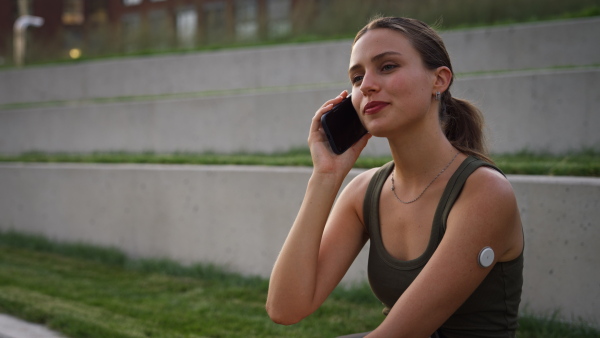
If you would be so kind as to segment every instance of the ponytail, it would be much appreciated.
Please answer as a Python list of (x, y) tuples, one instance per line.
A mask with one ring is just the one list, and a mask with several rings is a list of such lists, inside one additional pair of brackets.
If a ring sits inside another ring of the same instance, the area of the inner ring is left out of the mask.
[(440, 111), (440, 120), (442, 124), (442, 128), (447, 138), (456, 149), (466, 154), (474, 156), (493, 164), (493, 162), (488, 155), (485, 138), (483, 133), (484, 121), (481, 111), (471, 103), (466, 100), (453, 98), (448, 90), (442, 95), (442, 103)]

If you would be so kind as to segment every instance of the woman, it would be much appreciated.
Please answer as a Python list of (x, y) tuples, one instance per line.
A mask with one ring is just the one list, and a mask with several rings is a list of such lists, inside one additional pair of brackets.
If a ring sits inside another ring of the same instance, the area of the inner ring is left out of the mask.
[[(367, 337), (514, 337), (521, 291), (524, 241), (519, 213), (512, 187), (505, 177), (488, 162), (482, 141), (482, 118), (480, 112), (468, 102), (453, 98), (448, 90), (453, 80), (452, 66), (441, 38), (427, 25), (417, 20), (404, 18), (379, 18), (369, 23), (356, 36), (350, 58), (349, 76), (352, 84), (352, 103), (369, 133), (342, 155), (333, 155), (320, 125), (320, 117), (347, 96), (346, 92), (324, 104), (313, 117), (308, 140), (314, 166), (302, 205), (272, 272), (266, 308), (273, 321), (286, 325), (296, 323), (316, 310), (340, 281), (367, 240), (371, 241), (369, 260), (369, 280), (374, 293), (386, 305), (384, 321)], [(334, 205), (334, 201), (343, 181), (371, 136), (387, 138), (393, 160), (388, 165), (361, 173), (346, 186)]]

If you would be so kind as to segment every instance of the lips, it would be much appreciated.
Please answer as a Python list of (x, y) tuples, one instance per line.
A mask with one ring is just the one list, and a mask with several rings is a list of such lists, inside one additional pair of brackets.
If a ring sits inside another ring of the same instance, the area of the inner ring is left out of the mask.
[(365, 115), (370, 115), (378, 113), (380, 111), (384, 108), (390, 104), (385, 102), (379, 101), (372, 101), (368, 103), (364, 107), (363, 111)]

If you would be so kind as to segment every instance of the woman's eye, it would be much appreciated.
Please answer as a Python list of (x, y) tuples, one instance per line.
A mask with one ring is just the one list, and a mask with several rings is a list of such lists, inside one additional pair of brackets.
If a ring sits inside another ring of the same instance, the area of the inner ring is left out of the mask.
[(363, 78), (363, 76), (359, 75), (355, 76), (354, 76), (351, 81), (354, 84), (361, 81)]
[(397, 67), (396, 65), (391, 64), (387, 64), (382, 67), (382, 71), (388, 71), (393, 69)]

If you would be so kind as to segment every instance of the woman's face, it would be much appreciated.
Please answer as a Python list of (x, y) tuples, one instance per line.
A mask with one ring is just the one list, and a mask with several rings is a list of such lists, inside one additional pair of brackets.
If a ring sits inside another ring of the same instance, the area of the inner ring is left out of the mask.
[(350, 60), (349, 75), (352, 86), (352, 98), (353, 104), (367, 129), (372, 135), (383, 137), (394, 135), (399, 131), (423, 122), (433, 110), (437, 119), (437, 104), (434, 104), (434, 85), (436, 77), (435, 72), (425, 67), (419, 54), (409, 41), (402, 33), (389, 29), (375, 29), (367, 32), (357, 41), (353, 47)]

